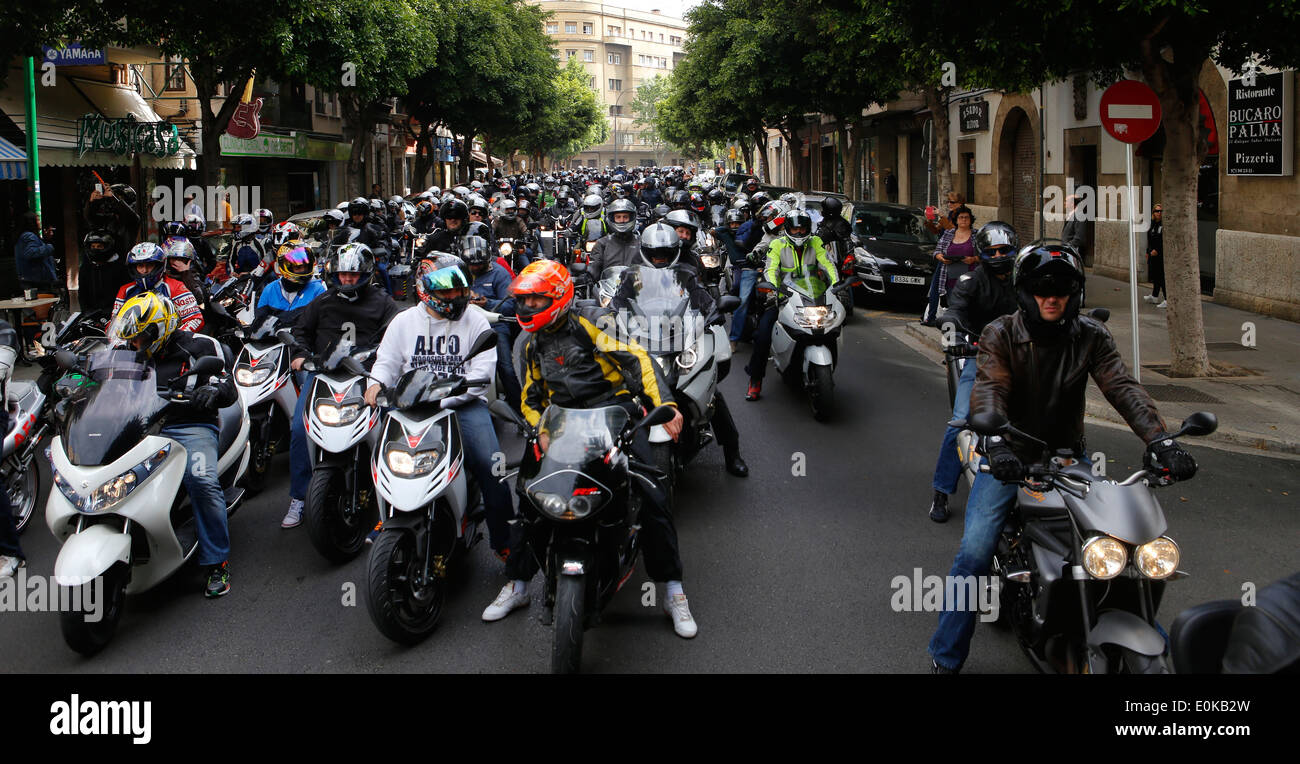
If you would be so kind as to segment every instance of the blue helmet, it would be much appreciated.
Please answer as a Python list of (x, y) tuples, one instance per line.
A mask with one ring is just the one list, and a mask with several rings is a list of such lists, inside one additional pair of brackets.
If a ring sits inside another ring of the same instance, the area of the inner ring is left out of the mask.
[[(129, 275), (139, 287), (145, 290), (153, 290), (163, 277), (166, 267), (166, 253), (158, 244), (151, 242), (143, 242), (132, 247), (127, 256), (127, 266)], [(149, 269), (141, 272), (139, 265), (148, 265)]]

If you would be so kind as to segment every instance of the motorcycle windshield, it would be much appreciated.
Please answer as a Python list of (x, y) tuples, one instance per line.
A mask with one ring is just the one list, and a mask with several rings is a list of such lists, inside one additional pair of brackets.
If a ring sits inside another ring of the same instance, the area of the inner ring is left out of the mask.
[(437, 403), (450, 394), (462, 383), (463, 377), (458, 375), (449, 377), (429, 369), (413, 369), (403, 374), (394, 387), (394, 394), (389, 400), (397, 409), (405, 409), (420, 405)]
[(561, 470), (580, 470), (592, 460), (602, 460), (614, 446), (618, 435), (628, 423), (629, 415), (623, 407), (615, 406), (587, 409), (570, 409), (552, 405), (546, 409), (539, 424), (539, 434), (547, 446), (539, 466), (538, 475), (548, 475)]
[(109, 349), (96, 352), (90, 357), (85, 383), (75, 389), (67, 400), (68, 413), (60, 433), (67, 456), (72, 464), (80, 466), (99, 466), (113, 462), (139, 443), (168, 403), (157, 394), (157, 382), (153, 368), (138, 361), (136, 351), (125, 349)]
[(686, 271), (670, 268), (661, 269), (642, 266), (630, 266), (622, 275), (612, 306), (616, 310), (621, 337), (631, 339), (652, 354), (679, 352), (692, 346), (703, 329), (703, 318), (698, 311), (691, 307), (689, 290), (693, 276)]

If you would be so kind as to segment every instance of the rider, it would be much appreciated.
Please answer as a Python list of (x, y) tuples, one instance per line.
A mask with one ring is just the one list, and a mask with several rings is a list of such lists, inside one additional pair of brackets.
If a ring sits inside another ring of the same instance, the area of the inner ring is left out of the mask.
[[(819, 285), (832, 286), (838, 282), (838, 269), (829, 260), (821, 240), (812, 234), (812, 219), (805, 209), (793, 209), (784, 215), (783, 235), (773, 240), (768, 248), (763, 279), (778, 290), (782, 290), (781, 275), (789, 275), (800, 288), (815, 290)], [(767, 363), (772, 331), (777, 317), (777, 307), (773, 304), (765, 308), (754, 335), (753, 351), (746, 369), (750, 379), (746, 400), (758, 400)], [(820, 270), (826, 277), (825, 283), (814, 274)]]
[(673, 210), (666, 215), (662, 223), (672, 227), (679, 239), (681, 252), (684, 263), (698, 270), (702, 268), (702, 263), (694, 251), (694, 247), (697, 240), (699, 227), (697, 217), (684, 210)]
[[(126, 255), (137, 241), (141, 218), (135, 209), (136, 194), (133, 188), (124, 184), (115, 184), (101, 191), (92, 191), (83, 212), (90, 229), (84, 241), (80, 271), (80, 304), (85, 311), (108, 310), (111, 306), (115, 292), (125, 278), (129, 278), (126, 266)], [(91, 246), (95, 241), (108, 245), (101, 250)]]
[(598, 240), (591, 254), (587, 272), (590, 279), (597, 281), (601, 278), (603, 271), (611, 267), (631, 265), (640, 262), (640, 248), (636, 234), (635, 206), (630, 200), (620, 199), (611, 203), (605, 216), (612, 232)]
[[(1063, 448), (1084, 456), (1083, 419), (1088, 375), (1147, 446), (1143, 464), (1161, 478), (1180, 480), (1192, 477), (1198, 469), (1194, 458), (1172, 438), (1148, 393), (1129, 373), (1105, 324), (1078, 314), (1085, 277), (1079, 257), (1067, 246), (1044, 245), (1024, 249), (1017, 258), (1012, 276), (1019, 310), (992, 320), (980, 335), (977, 374), (971, 396), (971, 413), (991, 412), (1003, 416), (1018, 430), (1046, 442), (1053, 452)], [(966, 580), (988, 574), (998, 537), (1026, 473), (1025, 463), (1038, 461), (1034, 445), (1018, 441), (1013, 446), (997, 435), (989, 437), (984, 460), (990, 471), (977, 473), (967, 505), (964, 535), (949, 580)], [(967, 657), (977, 615), (973, 609), (955, 610), (948, 600), (929, 645), (933, 673), (958, 673)]]
[[(953, 328), (947, 336), (954, 339), (957, 331), (968, 332), (977, 338), (992, 319), (1015, 312), (1018, 307), (1016, 292), (1010, 276), (1019, 244), (1018, 237), (1013, 227), (1003, 222), (994, 221), (984, 225), (975, 235), (974, 242), (982, 267), (959, 278), (950, 298), (947, 313), (938, 324), (953, 323)], [(957, 437), (961, 428), (949, 425), (946, 429), (933, 476), (934, 494), (929, 512), (929, 518), (940, 524), (951, 516), (947, 506), (948, 497), (956, 491), (961, 475), (961, 465), (957, 448)], [(976, 362), (972, 357), (965, 364), (955, 392), (951, 421), (965, 421), (969, 413), (970, 393), (976, 378)]]
[[(220, 597), (229, 591), (229, 541), (226, 500), (217, 474), (219, 424), (218, 409), (234, 404), (239, 398), (233, 380), (223, 371), (204, 380), (195, 380), (196, 388), (190, 393), (188, 402), (171, 404), (178, 410), (160, 434), (178, 442), (189, 456), (191, 466), (184, 471), (183, 484), (193, 507), (199, 546), (198, 563), (207, 569), (206, 597)], [(166, 296), (146, 290), (125, 301), (115, 318), (109, 336), (127, 342), (152, 363), (160, 380), (177, 378), (198, 359), (212, 355), (226, 361), (222, 346), (210, 337), (178, 328), (179, 319), (176, 307)]]
[[(373, 384), (365, 391), (366, 405), (375, 406), (378, 393), (412, 369), (431, 369), (441, 374), (462, 374), (468, 379), (490, 379), (494, 372), (493, 356), (485, 352), (471, 358), (465, 355), (482, 335), (493, 331), (481, 311), (469, 311), (471, 274), (462, 259), (452, 255), (440, 255), (422, 264), (416, 292), (421, 303), (396, 314), (383, 336), (372, 371)], [(509, 554), (509, 523), (515, 513), (509, 490), (492, 471), (495, 455), (501, 452), (485, 397), (487, 386), (479, 385), (463, 394), (442, 399), (441, 409), (456, 409), (466, 467), (482, 491), (491, 547), (504, 562)]]
[[(515, 299), (508, 293), (512, 277), (506, 268), (494, 260), (489, 244), (481, 236), (467, 236), (462, 241), (461, 256), (467, 265), (472, 277), (470, 303), (486, 310), (508, 316), (515, 315)], [(498, 354), (497, 375), (501, 379), (510, 406), (518, 411), (521, 399), (521, 386), (513, 367), (511, 355), (512, 342), (509, 323), (499, 322), (492, 327), (498, 334)]]
[(127, 256), (128, 274), (134, 280), (120, 287), (111, 313), (115, 318), (128, 300), (144, 292), (152, 291), (170, 299), (178, 316), (179, 329), (195, 333), (204, 327), (204, 319), (195, 295), (189, 291), (181, 281), (166, 275), (167, 263), (167, 253), (158, 245), (151, 242), (143, 242), (134, 246)]
[(508, 239), (513, 239), (521, 243), (526, 240), (528, 233), (528, 228), (525, 221), (518, 216), (518, 204), (513, 200), (507, 198), (498, 203), (499, 213), (492, 225), (492, 232), (495, 240)]
[(451, 199), (443, 204), (439, 214), (444, 222), (444, 227), (436, 230), (425, 237), (425, 244), (417, 251), (417, 257), (422, 259), (434, 252), (454, 253), (457, 249), (457, 239), (464, 234), (463, 230), (469, 221), (468, 206), (458, 199)]
[[(232, 222), (233, 232), (232, 251), (227, 264), (230, 275), (236, 277), (254, 272), (267, 258), (265, 247), (261, 239), (257, 236), (258, 226), (256, 219), (250, 214), (244, 213), (236, 216)], [(216, 270), (221, 270), (219, 265)]]
[[(530, 425), (536, 427), (547, 404), (569, 407), (589, 407), (608, 404), (624, 406), (635, 418), (643, 414), (635, 395), (641, 395), (652, 408), (664, 404), (676, 407), (661, 370), (643, 349), (633, 342), (624, 343), (596, 325), (609, 322), (595, 311), (573, 307), (574, 287), (568, 271), (561, 263), (542, 259), (527, 266), (511, 286), (521, 327), (528, 332), (522, 348), (524, 377), (523, 414)], [(656, 581), (666, 581), (665, 611), (669, 614), (678, 635), (688, 639), (698, 632), (681, 585), (682, 568), (671, 508), (645, 497), (640, 517), (642, 548), (648, 574)], [(526, 538), (520, 532), (512, 542), (505, 573), (511, 578), (481, 616), (486, 621), (497, 621), (528, 602), (527, 584), (538, 569), (537, 554), (542, 552), (545, 540)], [(653, 463), (646, 428), (641, 429), (631, 448), (643, 462)], [(680, 412), (674, 410), (674, 417), (664, 427), (672, 438), (678, 438), (684, 421)]]
[(197, 254), (193, 245), (186, 237), (174, 237), (167, 240), (163, 247), (167, 260), (167, 276), (181, 282), (193, 295), (200, 311), (206, 310), (207, 296), (202, 277), (199, 269)]
[(816, 230), (817, 235), (827, 245), (835, 242), (838, 259), (842, 262), (847, 258), (852, 258), (854, 249), (852, 243), (852, 225), (843, 216), (843, 203), (838, 197), (827, 197), (822, 201), (821, 210), (823, 217)]
[[(325, 263), (324, 276), (327, 292), (308, 303), (298, 316), (292, 329), (295, 347), (290, 368), (299, 372), (307, 358), (319, 355), (335, 341), (347, 334), (352, 336), (356, 347), (372, 347), (378, 345), (386, 326), (399, 311), (399, 307), (379, 285), (372, 283), (376, 271), (374, 255), (364, 243), (352, 242), (331, 253)], [(290, 466), (291, 470), (290, 507), (280, 527), (291, 528), (300, 524), (303, 506), (312, 471), (307, 449), (304, 414), (311, 395), (312, 379), (310, 374), (303, 382), (291, 424)]]
[(257, 303), (257, 318), (272, 314), (278, 317), (278, 326), (282, 328), (290, 327), (303, 308), (326, 291), (325, 283), (313, 277), (314, 265), (311, 254), (302, 243), (294, 243), (282, 247), (277, 254), (275, 268), (278, 279), (262, 290)]
[(748, 308), (758, 277), (758, 271), (752, 255), (754, 248), (762, 234), (762, 228), (748, 218), (747, 208), (735, 207), (727, 211), (725, 216), (726, 226), (715, 228), (712, 233), (726, 248), (734, 273), (733, 291), (741, 301), (740, 306), (733, 312), (729, 339), (733, 346), (743, 338)]
[(581, 215), (570, 227), (569, 235), (579, 242), (584, 242), (589, 240), (588, 232), (591, 227), (599, 226), (600, 236), (607, 235), (610, 231), (606, 218), (603, 212), (603, 200), (597, 194), (588, 194), (582, 201)]

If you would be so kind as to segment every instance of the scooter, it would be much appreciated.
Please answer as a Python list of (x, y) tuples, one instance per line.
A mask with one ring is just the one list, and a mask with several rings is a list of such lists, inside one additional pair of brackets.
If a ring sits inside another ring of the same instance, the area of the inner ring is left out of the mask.
[(380, 411), (365, 404), (366, 365), (372, 361), (376, 352), (373, 348), (359, 349), (344, 338), (333, 342), (319, 358), (304, 362), (303, 370), (316, 373), (305, 414), (309, 458), (312, 465), (312, 476), (305, 499), (304, 521), (313, 546), (330, 562), (341, 563), (353, 558), (363, 549), (366, 537), (378, 520), (379, 510), (369, 464), (378, 442)]
[[(424, 368), (407, 371), (393, 387), (380, 391), (378, 405), (388, 408), (372, 463), (383, 527), (371, 550), (367, 567), (366, 603), (370, 617), (381, 633), (400, 644), (415, 644), (427, 637), (439, 622), (446, 596), (446, 580), (451, 568), (482, 536), (477, 525), (483, 514), (480, 490), (465, 467), (456, 409), (441, 409), (442, 400), (490, 381), (443, 375)], [(465, 355), (466, 361), (484, 352), (495, 352), (496, 334), (491, 331), (476, 341)], [(491, 398), (489, 406), (508, 405)]]
[[(134, 349), (103, 349), (91, 355), (84, 370), (70, 350), (58, 351), (59, 366), (73, 373), (55, 385), (61, 399), (55, 408), (56, 432), (50, 447), (53, 486), (46, 507), (46, 524), (62, 545), (55, 563), (55, 578), (65, 602), (81, 605), (60, 613), (62, 633), (70, 648), (87, 656), (96, 653), (111, 641), (124, 609), (126, 595), (148, 591), (176, 572), (198, 547), (197, 527), (182, 482), (185, 470), (192, 468), (187, 451), (177, 442), (160, 434), (178, 403), (188, 401), (197, 377), (219, 374), (224, 366), (218, 357), (199, 358), (181, 378), (159, 381), (152, 367), (138, 362)], [(245, 493), (237, 485), (249, 464), (248, 421), (242, 400), (219, 411), (218, 462), (215, 468), (224, 491), (227, 515), (234, 513)], [(88, 591), (96, 578), (102, 579), (102, 602)]]
[(288, 330), (279, 328), (278, 316), (268, 315), (258, 320), (248, 330), (246, 339), (235, 363), (233, 376), (241, 398), (251, 420), (250, 427), (251, 460), (245, 483), (251, 496), (261, 491), (272, 459), (277, 451), (287, 449), (291, 422), (297, 399), (297, 389), (289, 365), (292, 337)]

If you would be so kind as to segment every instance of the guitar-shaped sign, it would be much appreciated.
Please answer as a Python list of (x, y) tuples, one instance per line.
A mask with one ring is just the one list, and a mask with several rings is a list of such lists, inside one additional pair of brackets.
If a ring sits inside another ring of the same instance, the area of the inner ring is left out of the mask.
[(253, 139), (260, 133), (260, 119), (259, 115), (263, 102), (262, 98), (252, 99), (252, 92), (254, 75), (250, 75), (240, 101), (230, 119), (225, 132), (234, 137), (244, 139)]

